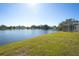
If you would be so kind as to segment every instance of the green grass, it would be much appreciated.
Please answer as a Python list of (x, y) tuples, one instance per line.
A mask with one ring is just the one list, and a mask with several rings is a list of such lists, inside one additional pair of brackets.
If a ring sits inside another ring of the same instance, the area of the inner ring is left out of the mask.
[(27, 55), (34, 56), (79, 56), (79, 32), (58, 32), (60, 33), (48, 34), (44, 35), (34, 38), (22, 41), (9, 44), (8, 45), (0, 46), (0, 55), (5, 56), (5, 55), (10, 56), (10, 55), (14, 56), (19, 55), (17, 56), (24, 55), (29, 56)]

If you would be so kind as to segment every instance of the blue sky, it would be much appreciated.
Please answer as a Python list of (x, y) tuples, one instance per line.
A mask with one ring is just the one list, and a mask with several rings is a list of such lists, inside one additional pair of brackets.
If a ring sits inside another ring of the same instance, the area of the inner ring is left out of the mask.
[(16, 25), (14, 26), (18, 25), (22, 25), (27, 26), (36, 25), (47, 24), (51, 26), (57, 25), (56, 26), (61, 22), (68, 18), (75, 18), (77, 21), (79, 18), (79, 4), (74, 3), (76, 4), (65, 4), (67, 3), (63, 4), (65, 3), (61, 4), (49, 3), (37, 4), (33, 4), (35, 5), (31, 4), (27, 3), (29, 4), (18, 4), (8, 3), (6, 4), (0, 4), (0, 25), (2, 25), (3, 24), (8, 26), (13, 25), (13, 26)]

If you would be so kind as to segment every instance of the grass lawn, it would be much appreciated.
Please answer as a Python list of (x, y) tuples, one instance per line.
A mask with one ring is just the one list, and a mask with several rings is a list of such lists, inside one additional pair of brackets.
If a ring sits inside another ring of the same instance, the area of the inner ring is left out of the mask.
[(71, 56), (77, 56), (78, 55), (79, 57), (79, 32), (61, 32), (57, 33), (53, 33), (44, 35), (34, 38), (26, 40), (20, 41), (21, 42), (16, 42), (2, 46), (0, 46), (0, 55), (4, 56), (5, 55), (11, 56), (9, 55), (15, 56), (19, 56), (24, 55), (29, 56), (27, 55), (33, 56), (31, 55), (36, 56), (68, 56), (66, 55)]

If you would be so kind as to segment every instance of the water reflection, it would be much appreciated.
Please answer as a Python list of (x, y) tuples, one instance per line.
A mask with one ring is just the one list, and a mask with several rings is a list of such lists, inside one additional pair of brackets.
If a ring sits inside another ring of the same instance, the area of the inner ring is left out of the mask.
[(17, 41), (26, 39), (31, 38), (45, 34), (50, 33), (57, 32), (53, 30), (48, 30), (34, 29), (28, 29), (30, 30), (26, 29), (24, 30), (2, 30), (4, 31), (0, 30), (0, 45), (8, 44), (9, 43)]

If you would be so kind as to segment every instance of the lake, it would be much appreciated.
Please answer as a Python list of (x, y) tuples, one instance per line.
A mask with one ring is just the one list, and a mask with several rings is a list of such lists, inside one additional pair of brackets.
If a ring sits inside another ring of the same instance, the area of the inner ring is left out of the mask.
[(26, 29), (24, 30), (0, 30), (0, 45), (4, 45), (9, 43), (18, 41), (23, 40), (30, 38), (36, 37), (44, 34), (53, 33), (57, 31), (50, 29), (52, 30), (48, 30), (36, 29)]

